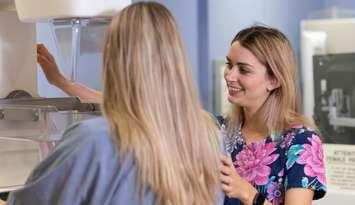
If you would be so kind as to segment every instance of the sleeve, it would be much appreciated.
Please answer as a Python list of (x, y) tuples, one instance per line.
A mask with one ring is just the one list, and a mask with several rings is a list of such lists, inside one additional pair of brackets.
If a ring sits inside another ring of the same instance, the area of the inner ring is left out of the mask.
[(293, 139), (286, 151), (286, 168), (285, 166), (286, 173), (285, 186), (286, 190), (293, 188), (303, 188), (310, 189), (314, 190), (314, 199), (318, 199), (323, 197), (326, 192), (326, 182), (325, 175), (324, 156), (322, 144), (320, 137), (316, 132), (303, 129), (299, 129), (295, 134)]
[[(105, 139), (102, 132), (94, 132), (86, 126), (79, 126), (77, 125), (65, 133), (62, 141), (59, 142), (53, 153), (38, 165), (31, 174), (23, 188), (10, 193), (9, 197), (7, 201), (7, 205), (44, 205), (69, 204), (73, 205), (78, 204), (91, 204), (86, 201), (90, 192), (98, 195), (96, 187), (100, 187), (100, 183), (110, 183), (101, 176), (107, 171), (101, 167), (103, 157), (101, 157), (104, 150), (111, 146), (109, 140)], [(116, 158), (112, 156), (110, 163), (117, 165), (117, 163), (112, 163)], [(103, 199), (98, 199), (97, 202)], [(118, 167), (113, 168), (117, 170)]]

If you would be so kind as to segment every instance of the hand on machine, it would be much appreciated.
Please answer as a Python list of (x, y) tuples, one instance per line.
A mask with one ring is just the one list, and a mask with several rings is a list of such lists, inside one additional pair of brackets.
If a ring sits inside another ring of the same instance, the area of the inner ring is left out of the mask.
[(49, 51), (43, 44), (37, 44), (37, 61), (42, 69), (49, 83), (57, 87), (62, 90), (70, 96), (76, 96), (80, 98), (82, 102), (95, 103), (100, 103), (102, 98), (102, 94), (101, 93), (82, 84), (78, 82), (72, 82), (61, 73), (59, 68), (54, 57)]

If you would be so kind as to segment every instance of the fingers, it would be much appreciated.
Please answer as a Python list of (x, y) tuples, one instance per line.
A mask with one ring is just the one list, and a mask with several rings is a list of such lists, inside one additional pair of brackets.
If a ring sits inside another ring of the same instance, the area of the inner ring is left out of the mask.
[(46, 58), (48, 58), (48, 54), (47, 56), (45, 51), (46, 49), (43, 44), (37, 44), (37, 61), (46, 61), (50, 60)]
[(220, 181), (223, 183), (221, 184), (230, 185), (231, 181), (232, 183), (232, 178), (226, 175), (220, 175)]
[[(235, 191), (238, 187), (238, 176), (236, 173), (236, 171), (232, 161), (231, 157), (226, 155), (222, 155), (220, 158), (222, 162), (222, 166), (221, 164), (220, 169), (221, 174), (220, 175), (221, 187), (225, 194), (230, 198), (230, 197), (234, 197), (236, 196)], [(237, 185), (236, 183), (237, 181)]]
[(233, 185), (232, 182), (233, 179), (231, 177), (225, 176), (222, 175), (220, 178), (222, 182), (221, 185), (222, 190), (223, 190), (227, 197), (228, 196), (229, 198), (234, 197), (236, 197), (236, 194), (234, 190), (236, 188), (232, 186), (235, 186)]
[(40, 65), (44, 71), (49, 70), (59, 70), (57, 64), (56, 66), (56, 62), (54, 58), (51, 54), (43, 44), (37, 44), (37, 61)]
[(234, 166), (232, 164), (232, 167), (227, 165), (228, 164), (222, 163), (224, 164), (220, 166), (220, 180), (222, 184), (223, 187), (222, 187), (225, 192), (229, 191), (231, 189), (230, 186), (233, 180), (233, 172), (235, 172)]
[(222, 184), (221, 187), (223, 191), (227, 193), (227, 192), (231, 192), (232, 190), (231, 186), (224, 184)]
[(224, 175), (229, 175), (227, 176), (231, 175), (234, 170), (234, 169), (228, 166), (224, 165), (223, 164), (220, 168), (220, 172)]
[(40, 44), (37, 44), (37, 55), (40, 55), (46, 58), (50, 61), (54, 61), (54, 58), (47, 48), (43, 45), (45, 44), (38, 43)]
[(233, 189), (229, 186), (225, 184), (222, 184), (221, 187), (222, 189), (226, 194), (227, 195), (229, 196), (229, 194), (232, 190)]
[(37, 45), (37, 51), (41, 52), (45, 52), (49, 53), (49, 51), (47, 49), (44, 45), (45, 44), (39, 43)]
[(40, 48), (44, 47), (44, 44), (40, 43), (36, 43), (38, 44), (35, 46), (37, 46), (37, 50), (42, 49)]
[(37, 54), (39, 54), (43, 55), (48, 51), (44, 45), (42, 44), (37, 44)]
[(233, 164), (231, 157), (226, 155), (221, 155), (221, 157), (220, 158), (223, 164), (230, 167), (234, 167)]
[(221, 155), (220, 160), (221, 158), (222, 164), (222, 166), (220, 168), (220, 172), (224, 175), (228, 175), (228, 176), (233, 174), (235, 172), (235, 168), (232, 161), (231, 157), (226, 155)]
[(46, 69), (46, 64), (47, 66), (50, 62), (45, 56), (41, 55), (37, 55), (37, 61), (41, 66), (42, 68)]

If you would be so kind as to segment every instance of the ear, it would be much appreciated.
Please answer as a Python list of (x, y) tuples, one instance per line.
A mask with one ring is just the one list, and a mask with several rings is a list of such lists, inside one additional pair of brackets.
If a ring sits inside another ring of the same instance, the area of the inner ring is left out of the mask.
[(270, 77), (269, 85), (267, 86), (267, 90), (270, 92), (275, 89), (279, 87), (280, 87), (280, 83), (279, 83), (278, 79), (277, 79), (274, 77)]

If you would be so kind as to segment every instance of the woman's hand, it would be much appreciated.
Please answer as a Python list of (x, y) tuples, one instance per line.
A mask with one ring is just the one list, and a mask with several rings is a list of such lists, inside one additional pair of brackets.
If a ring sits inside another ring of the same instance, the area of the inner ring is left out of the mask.
[(222, 165), (220, 170), (221, 172), (220, 178), (222, 183), (222, 188), (226, 195), (229, 197), (237, 198), (243, 202), (243, 204), (247, 205), (248, 204), (252, 204), (253, 199), (257, 191), (251, 184), (240, 176), (237, 172), (233, 164), (231, 157), (226, 155), (222, 155), (221, 157)]
[(58, 67), (54, 58), (48, 50), (43, 44), (37, 44), (37, 61), (40, 65), (49, 83), (56, 86), (60, 88), (64, 87), (65, 85), (69, 83), (69, 80), (65, 78), (65, 77), (60, 71)]
[(51, 54), (43, 44), (37, 44), (37, 61), (40, 65), (49, 83), (56, 86), (62, 90), (70, 96), (76, 96), (80, 98), (82, 102), (93, 103), (102, 103), (102, 93), (92, 89), (78, 82), (72, 82), (65, 77), (60, 71), (53, 56)]

